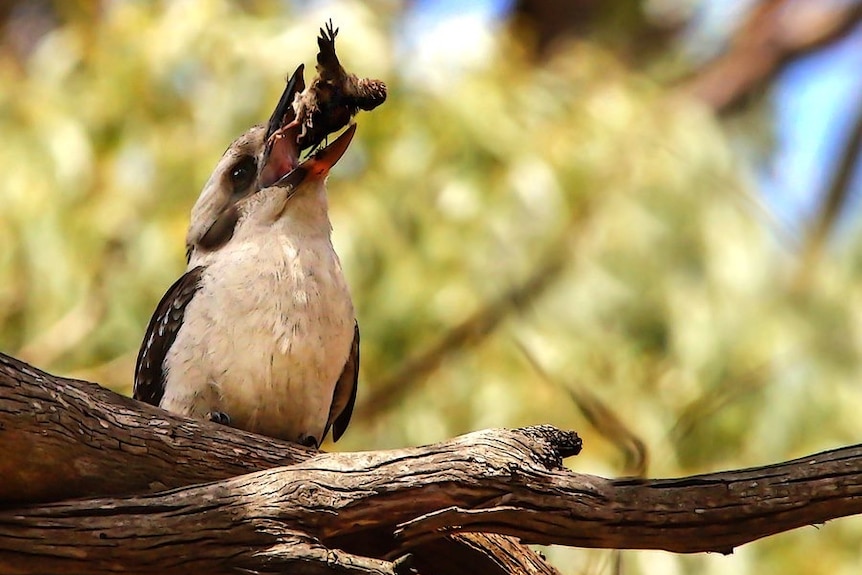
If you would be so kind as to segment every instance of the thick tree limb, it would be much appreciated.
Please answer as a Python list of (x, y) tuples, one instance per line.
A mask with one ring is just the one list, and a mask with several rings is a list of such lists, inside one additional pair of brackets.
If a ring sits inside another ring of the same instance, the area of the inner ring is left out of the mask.
[(75, 497), (122, 495), (190, 485), (301, 461), (314, 454), (303, 447), (210, 423), (175, 417), (165, 411), (117, 394), (93, 383), (56, 377), (38, 370), (14, 358), (0, 354), (0, 442), (4, 455), (0, 460), (0, 505), (55, 501)]
[(598, 547), (665, 549), (680, 552), (712, 551), (729, 552), (736, 546), (764, 536), (862, 511), (861, 447), (847, 448), (773, 466), (669, 480), (611, 480), (573, 473), (561, 467), (561, 458), (578, 450), (577, 436), (546, 426), (479, 432), (427, 447), (367, 453), (322, 454), (299, 464), (153, 495), (72, 501), (0, 513), (0, 571), (31, 565), (29, 572), (70, 568), (67, 562), (85, 560), (90, 573), (109, 572), (118, 565), (136, 565), (138, 572), (178, 572), (196, 568), (213, 572), (238, 566), (260, 569), (254, 558), (271, 555), (287, 541), (309, 534), (324, 545), (338, 540), (348, 552), (351, 537), (395, 532), (396, 540), (389, 555), (460, 529), (509, 533), (529, 542)]
[(522, 492), (520, 482), (515, 482), (511, 494), (501, 499), (498, 505), (479, 508), (463, 506), (438, 510), (403, 525), (395, 534), (401, 539), (416, 542), (456, 530), (497, 532), (516, 535), (526, 542), (600, 548), (657, 549), (683, 553), (706, 552), (730, 553), (737, 546), (771, 535), (841, 517), (862, 513), (862, 445), (856, 445), (769, 466), (673, 479), (645, 480), (636, 478), (612, 480), (554, 470), (544, 482), (530, 482)]
[[(62, 572), (108, 573), (132, 565), (138, 573), (226, 572), (239, 567), (257, 571), (267, 568), (275, 555), (279, 564), (308, 562), (317, 554), (338, 568), (331, 572), (394, 572), (394, 567), (368, 560), (365, 565), (347, 553), (365, 551), (365, 545), (350, 545), (351, 535), (389, 537), (398, 524), (441, 507), (470, 505), (507, 496), (509, 477), (541, 477), (548, 469), (560, 469), (561, 457), (579, 450), (578, 437), (547, 426), (516, 431), (497, 430), (476, 433), (429, 447), (366, 453), (321, 454), (302, 463), (240, 476), (218, 482), (149, 495), (106, 499), (78, 500), (0, 512), (0, 572)], [(337, 552), (329, 543), (338, 539), (346, 552)], [(402, 555), (397, 543), (388, 550), (388, 555)]]
[[(133, 494), (187, 486), (302, 461), (317, 453), (299, 446), (210, 423), (190, 420), (116, 394), (91, 382), (55, 377), (0, 352), (0, 481), (0, 507), (11, 507), (29, 503), (51, 502), (74, 497), (91, 497)], [(558, 572), (525, 546), (508, 537), (491, 537), (481, 534), (465, 534), (435, 541), (414, 551), (414, 565), (425, 573), (474, 574), (522, 573), (552, 575)], [(381, 557), (391, 546), (386, 542), (364, 539), (367, 549), (377, 548)]]
[[(128, 570), (140, 573), (227, 572), (239, 567), (263, 572), (287, 568), (292, 572), (325, 573), (397, 573), (406, 570), (410, 562), (389, 562), (409, 551), (417, 551), (417, 566), (422, 573), (446, 573), (427, 551), (458, 531), (484, 531), (515, 536), (527, 542), (589, 547), (663, 549), (679, 552), (730, 551), (736, 546), (778, 532), (862, 512), (862, 446), (849, 447), (770, 466), (683, 478), (658, 480), (609, 479), (574, 473), (561, 466), (562, 458), (576, 453), (581, 445), (576, 435), (546, 425), (518, 430), (488, 430), (429, 446), (379, 452), (320, 454), (295, 464), (154, 494), (60, 502), (0, 511), (0, 573), (78, 572), (105, 573)], [(0, 380), (0, 439), (4, 452), (16, 457), (8, 438), (21, 436), (10, 424), (10, 405), (21, 399), (8, 394), (7, 377), (14, 360), (5, 360)], [(150, 440), (162, 450), (164, 431), (157, 426), (141, 450), (144, 457)], [(483, 555), (499, 539), (479, 539)], [(132, 426), (144, 439), (148, 426)], [(244, 434), (235, 434), (234, 443), (244, 443)], [(191, 450), (187, 455), (207, 457), (203, 452)], [(46, 405), (29, 417), (38, 420)], [(197, 466), (189, 456), (187, 466)]]

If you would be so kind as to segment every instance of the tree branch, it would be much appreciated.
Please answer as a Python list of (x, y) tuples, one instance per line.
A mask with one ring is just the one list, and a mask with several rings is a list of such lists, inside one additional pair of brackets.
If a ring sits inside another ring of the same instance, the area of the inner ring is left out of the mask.
[(751, 10), (749, 15), (735, 33), (726, 52), (704, 66), (682, 84), (682, 89), (704, 102), (718, 112), (726, 112), (734, 108), (754, 91), (767, 83), (788, 64), (845, 36), (862, 20), (862, 5), (855, 3), (796, 3), (785, 0), (763, 0)]
[(165, 411), (117, 394), (93, 383), (52, 376), (5, 354), (0, 354), (0, 441), (4, 455), (0, 460), (0, 505), (55, 501), (75, 497), (122, 495), (190, 485), (301, 461), (315, 454), (303, 447), (211, 423), (176, 417)]
[[(271, 568), (274, 560), (281, 565), (301, 565), (319, 558), (307, 572), (358, 573), (394, 573), (395, 566), (378, 561), (351, 559), (350, 552), (366, 554), (366, 546), (352, 541), (353, 536), (388, 542), (397, 524), (439, 508), (498, 498), (506, 493), (508, 478), (523, 469), (530, 475), (561, 467), (561, 457), (578, 452), (580, 443), (576, 436), (547, 426), (516, 431), (489, 431), (476, 433), (429, 447), (365, 453), (320, 454), (304, 462), (219, 481), (150, 495), (69, 501), (0, 512), (0, 572), (73, 572), (108, 573), (133, 566), (138, 573), (230, 572), (239, 568), (259, 571)], [(403, 554), (397, 542), (386, 549), (387, 556)]]
[[(0, 352), (0, 453), (0, 508), (56, 501), (70, 498), (116, 496), (157, 491), (207, 482), (306, 460), (317, 453), (303, 447), (207, 422), (186, 419), (117, 394), (90, 382), (55, 377)], [(465, 534), (439, 540), (414, 550), (413, 564), (424, 573), (501, 575), (506, 574), (557, 575), (557, 571), (527, 547), (508, 537)], [(381, 541), (365, 538), (366, 557), (376, 548), (382, 557), (391, 547), (389, 535)], [(84, 563), (77, 564), (85, 572), (94, 572)], [(69, 565), (66, 572), (76, 572)]]
[[(409, 568), (408, 560), (391, 561), (412, 550), (419, 573), (448, 573), (440, 543), (461, 558), (478, 542), (483, 557), (494, 556), (498, 573), (509, 551), (492, 552), (501, 538), (464, 537), (459, 548), (445, 536), (462, 531), (503, 533), (533, 543), (609, 548), (663, 549), (676, 552), (731, 551), (734, 547), (762, 537), (838, 517), (862, 513), (862, 446), (848, 447), (784, 463), (755, 468), (674, 479), (610, 479), (574, 473), (562, 467), (562, 459), (579, 452), (578, 436), (546, 425), (515, 430), (486, 430), (425, 447), (361, 453), (321, 453), (291, 465), (153, 494), (67, 501), (0, 511), (0, 573), (67, 572), (107, 573), (131, 569), (138, 573), (233, 572), (238, 568), (264, 572), (278, 568), (304, 573), (400, 573)], [(152, 430), (145, 424), (150, 413), (122, 413), (131, 403), (119, 397), (112, 407), (143, 442), (142, 457), (148, 457), (150, 442), (161, 451), (166, 443), (188, 463), (173, 467), (197, 467), (194, 457), (214, 458), (199, 447), (209, 442), (210, 425), (199, 424), (208, 435), (194, 438), (192, 449), (169, 441), (177, 427), (193, 424), (167, 414)], [(55, 425), (44, 413), (63, 421), (63, 415), (55, 413), (57, 401), (74, 410), (80, 407), (60, 389), (26, 415), (13, 414), (9, 405), (28, 406), (17, 394), (8, 394), (8, 373), (15, 360), (5, 359), (0, 376), (0, 439), (5, 452), (18, 459), (10, 440), (22, 436), (9, 422), (29, 419)], [(213, 427), (216, 432), (233, 435), (234, 447), (243, 451), (248, 434)], [(64, 380), (69, 387), (103, 393), (91, 384)], [(106, 414), (83, 414), (77, 419), (85, 424), (91, 416), (112, 426)], [(30, 373), (47, 387), (49, 375)], [(527, 562), (519, 561), (515, 572), (528, 572)], [(74, 457), (66, 452), (61, 469), (72, 469), (66, 462)], [(67, 445), (74, 446), (80, 435), (72, 432)], [(453, 572), (471, 572), (463, 566)]]
[(806, 235), (801, 261), (794, 282), (796, 286), (804, 286), (810, 281), (812, 274), (817, 268), (816, 264), (833, 229), (853, 190), (853, 180), (862, 150), (862, 100), (860, 100), (854, 121), (840, 158), (828, 183)]
[(515, 534), (525, 542), (597, 548), (659, 549), (681, 553), (710, 552), (730, 553), (737, 546), (771, 535), (841, 517), (862, 513), (862, 445), (856, 445), (773, 465), (672, 479), (645, 480), (636, 478), (611, 480), (557, 470), (549, 472), (543, 481), (513, 481), (511, 492), (494, 505), (485, 507), (457, 506), (435, 511), (404, 524), (396, 533), (397, 538), (413, 543), (459, 530)]

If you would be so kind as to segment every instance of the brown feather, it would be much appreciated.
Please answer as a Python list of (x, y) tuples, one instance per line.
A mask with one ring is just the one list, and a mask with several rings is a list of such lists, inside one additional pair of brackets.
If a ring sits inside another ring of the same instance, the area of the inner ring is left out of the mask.
[(354, 338), (347, 361), (336, 385), (333, 395), (333, 399), (327, 424), (327, 430), (332, 427), (333, 442), (338, 441), (345, 431), (351, 419), (357, 393), (360, 352), (359, 348), (360, 338), (358, 323), (355, 324)]
[(186, 308), (200, 287), (200, 280), (205, 267), (199, 266), (182, 275), (169, 289), (159, 303), (147, 327), (146, 333), (136, 361), (133, 395), (135, 399), (158, 406), (164, 394), (165, 384), (163, 364), (168, 352), (173, 344), (181, 326)]

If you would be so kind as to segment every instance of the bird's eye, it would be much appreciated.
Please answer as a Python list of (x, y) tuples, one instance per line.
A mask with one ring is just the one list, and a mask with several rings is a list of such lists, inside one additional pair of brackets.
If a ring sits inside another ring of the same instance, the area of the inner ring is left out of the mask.
[(257, 174), (257, 167), (254, 158), (250, 156), (242, 156), (232, 168), (230, 172), (230, 178), (234, 194), (244, 194), (255, 179)]

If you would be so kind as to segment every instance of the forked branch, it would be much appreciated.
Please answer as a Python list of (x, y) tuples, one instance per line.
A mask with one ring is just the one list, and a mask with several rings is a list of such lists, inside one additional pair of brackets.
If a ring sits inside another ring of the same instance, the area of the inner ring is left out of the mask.
[[(731, 551), (734, 547), (771, 534), (862, 512), (862, 446), (848, 447), (776, 465), (676, 479), (653, 480), (609, 479), (574, 473), (562, 466), (562, 459), (581, 449), (577, 435), (547, 425), (514, 430), (486, 430), (425, 447), (361, 453), (321, 453), (289, 465), (228, 477), (215, 482), (144, 495), (77, 500), (0, 511), (0, 571), (26, 573), (53, 571), (103, 573), (132, 568), (137, 572), (176, 573), (182, 571), (226, 572), (239, 568), (262, 572), (280, 565), (311, 573), (399, 573), (411, 569), (410, 552), (420, 573), (450, 573), (446, 553), (437, 546), (455, 532), (484, 532), (513, 535), (526, 542), (587, 547), (661, 549), (679, 552)], [(202, 447), (217, 438), (212, 447), (225, 451), (229, 437), (238, 454), (277, 448), (278, 441), (264, 447), (256, 436), (181, 419), (137, 405), (86, 384), (39, 375), (41, 388), (54, 398), (35, 402), (20, 399), (23, 385), (9, 386), (9, 375), (20, 362), (0, 357), (0, 437), (4, 451), (16, 459), (9, 438), (27, 439), (26, 426), (56, 428), (65, 414), (54, 413), (56, 422), (41, 416), (57, 402), (68, 399), (70, 387), (100, 394), (101, 407), (111, 412), (79, 414), (80, 423), (94, 418), (109, 435), (121, 417), (123, 434), (132, 429), (141, 446), (138, 457), (184, 458), (183, 467), (213, 469), (213, 463)], [(88, 434), (65, 433), (68, 459)], [(465, 547), (449, 549), (452, 556), (465, 551), (471, 535), (461, 540)], [(74, 469), (58, 450), (60, 469)], [(15, 405), (30, 407), (27, 413), (9, 411)], [(490, 538), (480, 544), (487, 553), (495, 540)], [(39, 437), (29, 437), (31, 449), (38, 445)], [(198, 437), (184, 435), (197, 425)], [(472, 572), (493, 572), (475, 565)], [(109, 479), (107, 492), (117, 488)], [(16, 503), (6, 492), (5, 503)], [(257, 460), (270, 461), (271, 453)]]

